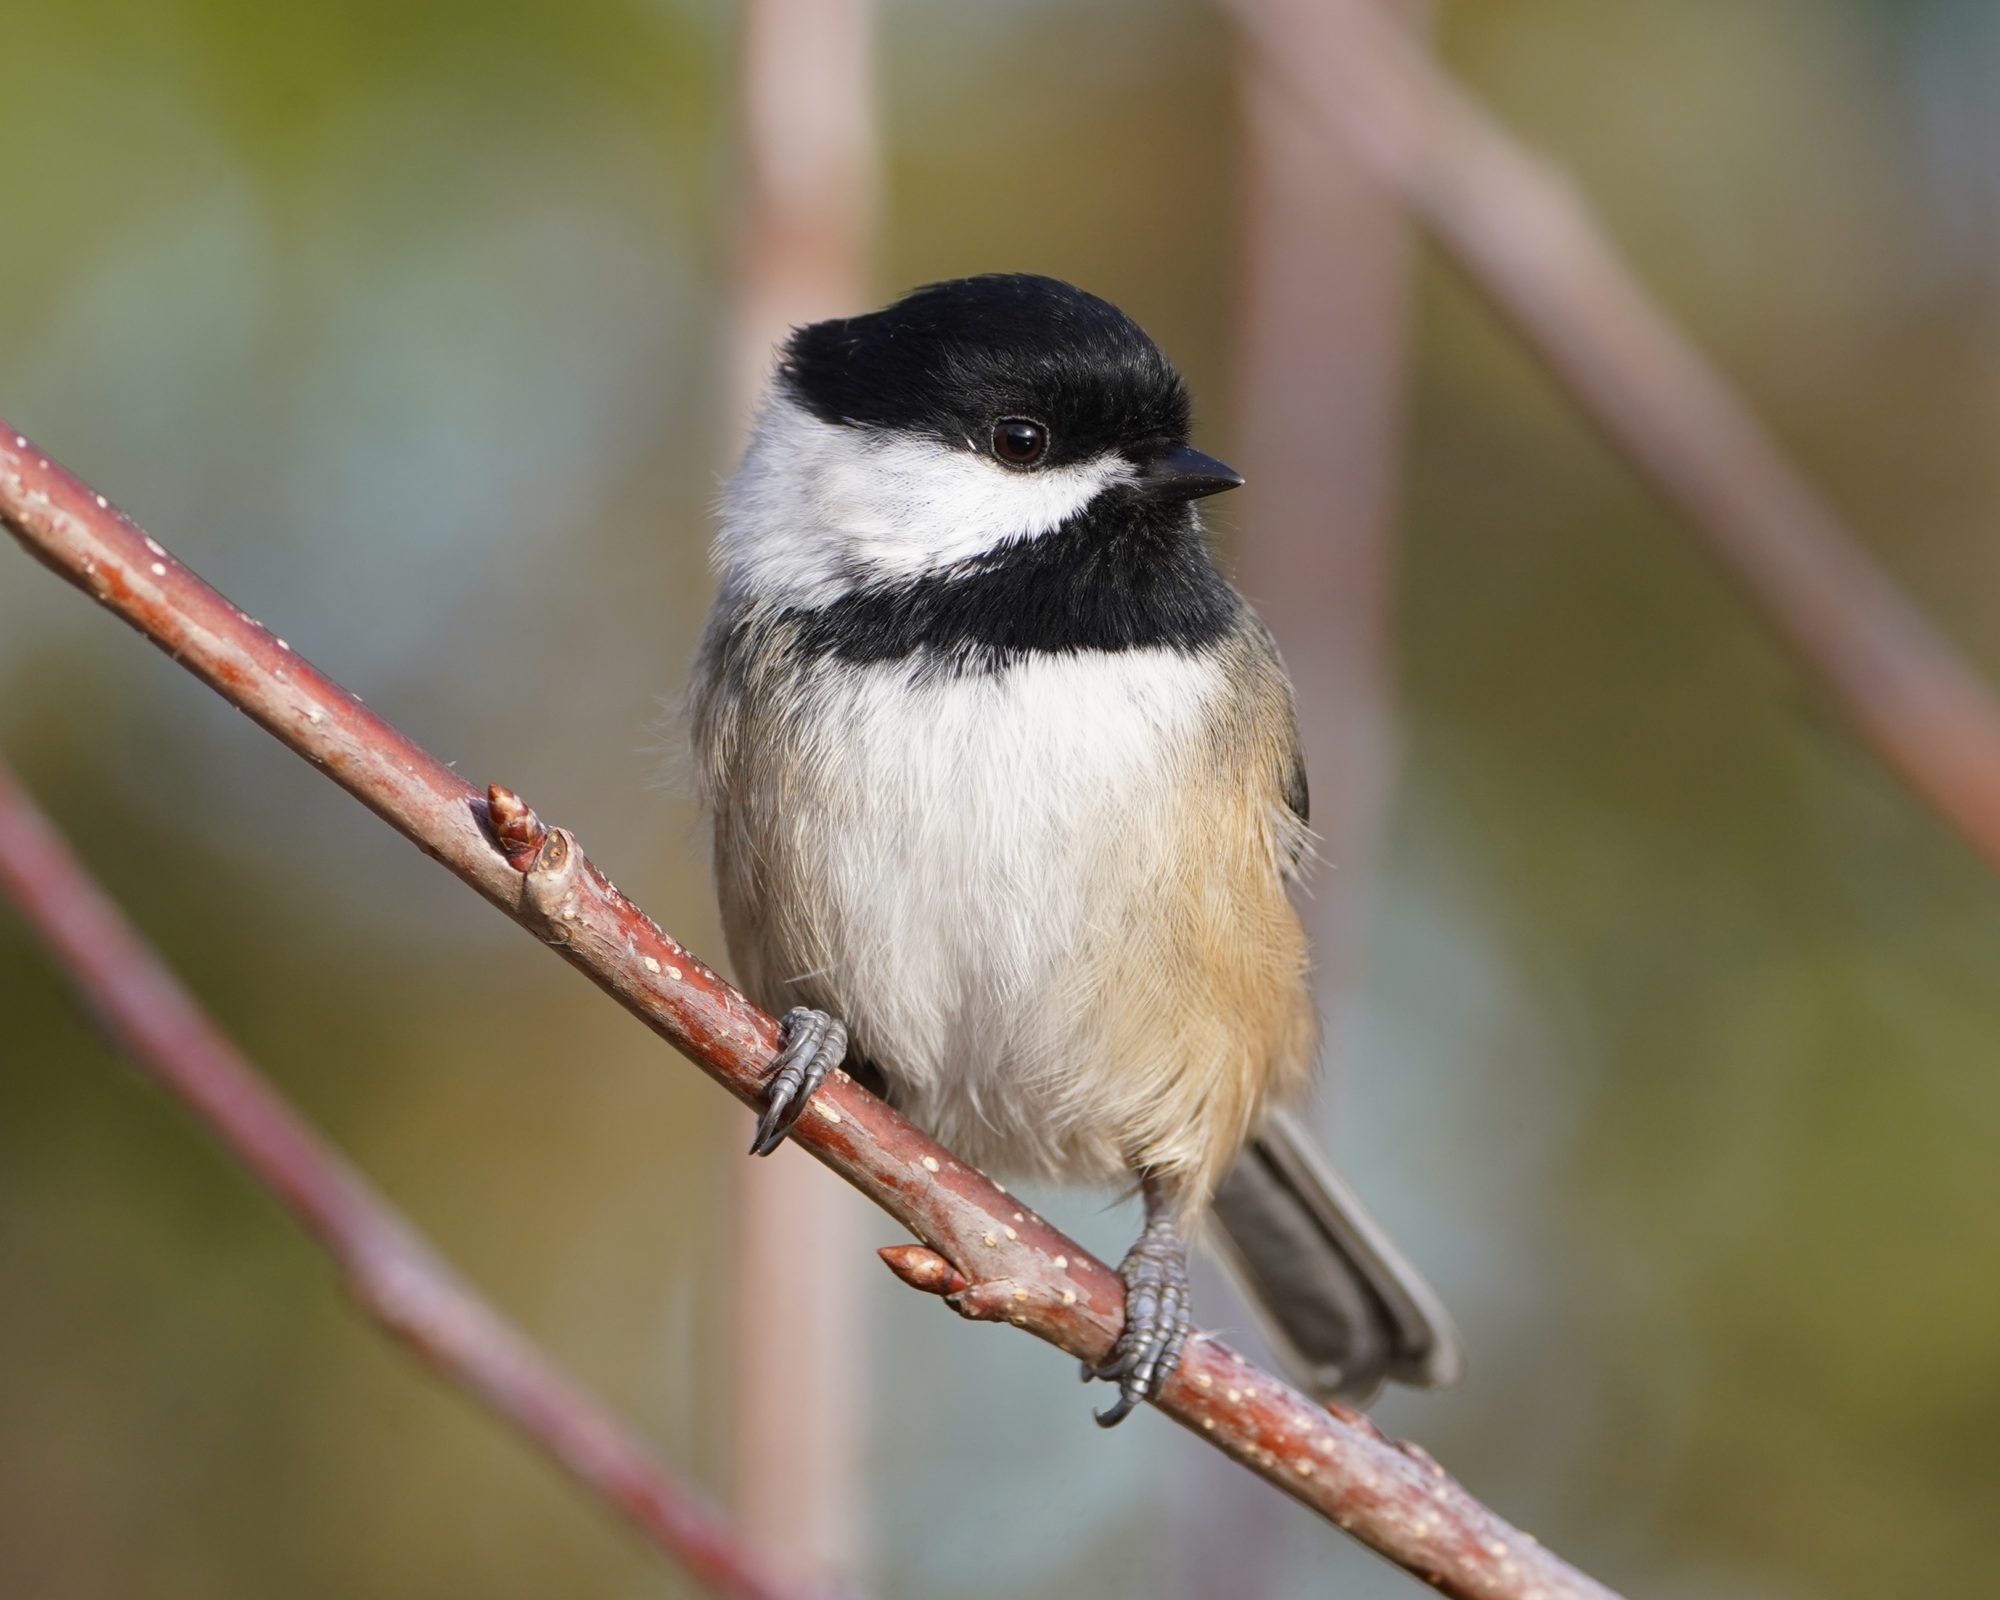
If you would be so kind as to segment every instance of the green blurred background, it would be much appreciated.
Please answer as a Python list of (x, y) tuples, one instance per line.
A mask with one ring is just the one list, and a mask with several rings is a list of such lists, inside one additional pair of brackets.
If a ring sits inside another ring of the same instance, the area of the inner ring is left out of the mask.
[[(1630, 1593), (1727, 1599), (1984, 1593), (2000, 1474), (2000, 883), (1872, 763), (1747, 609), (1454, 279), (1421, 264), (1395, 640), (1403, 769), (1366, 916), (1368, 983), (1350, 1018), (1334, 1140), (1346, 1165), (1455, 1308), (1472, 1357), (1458, 1390), (1380, 1407), (1504, 1512)], [(737, 423), (727, 403), (732, 21), (726, 8), (650, 0), (549, 5), (0, 0), (0, 410), (301, 650), (471, 776), (517, 787), (695, 948), (720, 955), (695, 818), (661, 768), (707, 588), (705, 519)], [(725, 1204), (739, 1125), (724, 1097), (331, 787), (15, 551), (0, 548), (0, 745), (230, 1030), (477, 1281), (700, 1479), (722, 1481)], [(13, 917), (0, 912), (0, 1593), (30, 1597), (682, 1595), (693, 1591), (609, 1519), (359, 1325), (291, 1226), (101, 1044)], [(2000, 664), (2000, 13), (1986, 0), (1517, 0), (1444, 9), (1440, 48), (1509, 121), (1567, 164), (1652, 284), (1870, 538), (1876, 554), (1993, 680)], [(880, 15), (886, 179), (879, 288), (1001, 267), (1064, 274), (1126, 305), (1183, 364), (1203, 402), (1203, 442), (1229, 447), (1239, 63), (1226, 26), (1195, 4), (891, 4)], [(1053, 1351), (957, 1323), (862, 1260), (875, 1332), (869, 1583), (883, 1596), (1200, 1595), (1222, 1554), (1246, 1594), (1414, 1595), (1416, 1588), (1148, 1416), (1106, 1439)], [(1050, 1209), (1114, 1253), (1130, 1218), (1075, 1196)]]

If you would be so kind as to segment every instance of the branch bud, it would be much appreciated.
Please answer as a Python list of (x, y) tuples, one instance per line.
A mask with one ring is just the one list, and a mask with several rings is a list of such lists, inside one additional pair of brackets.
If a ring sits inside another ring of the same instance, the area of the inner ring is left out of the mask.
[(969, 1287), (969, 1280), (944, 1257), (925, 1246), (907, 1244), (880, 1248), (877, 1254), (903, 1282), (915, 1289), (935, 1295), (953, 1295)]

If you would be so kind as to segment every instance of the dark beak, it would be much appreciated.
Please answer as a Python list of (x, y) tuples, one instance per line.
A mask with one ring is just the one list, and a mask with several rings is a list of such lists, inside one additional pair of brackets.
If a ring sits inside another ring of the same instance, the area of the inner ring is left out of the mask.
[(1192, 500), (1238, 487), (1245, 481), (1240, 474), (1220, 461), (1184, 445), (1172, 445), (1149, 452), (1138, 460), (1136, 492), (1145, 497), (1166, 500)]

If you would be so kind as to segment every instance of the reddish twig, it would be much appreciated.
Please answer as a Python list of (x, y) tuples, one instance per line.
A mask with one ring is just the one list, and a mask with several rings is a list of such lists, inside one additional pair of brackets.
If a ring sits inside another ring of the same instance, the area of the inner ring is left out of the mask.
[(0, 762), (0, 882), (137, 1064), (190, 1110), (331, 1256), (361, 1310), (433, 1369), (507, 1422), (716, 1593), (746, 1600), (803, 1600), (832, 1592), (785, 1579), (737, 1537), (699, 1495), (664, 1470), (641, 1444), (452, 1271), (377, 1192), (316, 1134), (215, 1025), (84, 868)]
[[(779, 1040), (778, 1026), (627, 901), (562, 828), (546, 828), (507, 790), (483, 796), (200, 580), (86, 487), (0, 423), (0, 517), (34, 555), (98, 600), (545, 942), (747, 1104), (757, 1102)], [(1196, 1335), (1157, 1403), (1167, 1414), (1397, 1564), (1464, 1600), (1608, 1600), (1609, 1592), (1500, 1519), (1414, 1447), (1388, 1441), (1359, 1413), (1320, 1406), (1206, 1335)], [(923, 1279), (968, 1319), (1011, 1322), (1085, 1361), (1102, 1362), (1123, 1322), (1123, 1290), (1117, 1274), (840, 1073), (816, 1094), (793, 1139), (909, 1228), (938, 1262), (904, 1252), (893, 1260), (904, 1280)]]
[(1813, 486), (1791, 465), (1748, 409), (1645, 292), (1567, 181), (1503, 130), (1371, 0), (1223, 0), (1275, 75), (1304, 96), (1324, 125), (1421, 218), (1472, 284), (1487, 296), (1602, 430), (1744, 585), (1804, 665), (1822, 679), (1862, 736), (1907, 784), (2000, 870), (2000, 707), (1989, 689), (1874, 563)]

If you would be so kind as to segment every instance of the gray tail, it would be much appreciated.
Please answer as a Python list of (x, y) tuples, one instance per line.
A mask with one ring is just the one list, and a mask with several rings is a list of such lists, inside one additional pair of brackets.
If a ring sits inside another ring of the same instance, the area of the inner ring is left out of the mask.
[(1429, 1389), (1455, 1382), (1463, 1363), (1458, 1337), (1437, 1296), (1400, 1255), (1345, 1182), (1334, 1172), (1297, 1119), (1274, 1114), (1248, 1146), (1218, 1191), (1212, 1208), (1227, 1255), (1295, 1377), (1320, 1398), (1363, 1404), (1388, 1380)]

